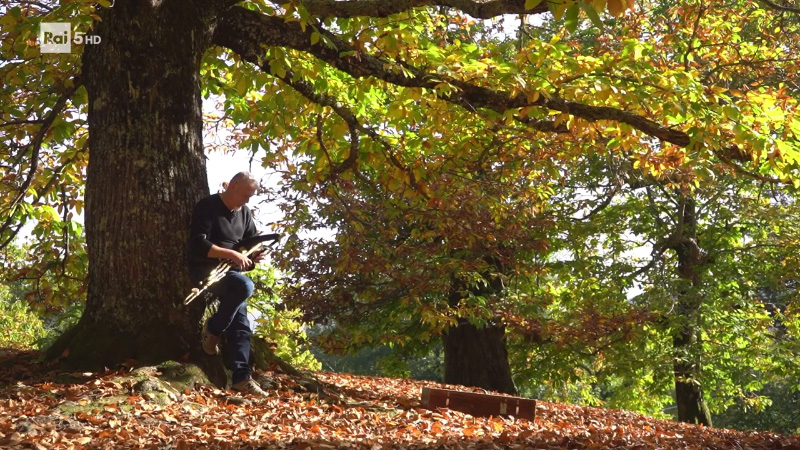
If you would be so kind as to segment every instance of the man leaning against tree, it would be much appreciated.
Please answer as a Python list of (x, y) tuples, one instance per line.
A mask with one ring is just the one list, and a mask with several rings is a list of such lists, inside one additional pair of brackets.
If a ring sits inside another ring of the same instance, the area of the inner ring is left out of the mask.
[(220, 354), (219, 341), (223, 333), (232, 373), (232, 389), (239, 392), (259, 396), (267, 395), (252, 378), (250, 364), (251, 338), (252, 332), (247, 315), (246, 302), (253, 292), (254, 284), (242, 271), (251, 270), (263, 257), (262, 253), (252, 259), (233, 249), (241, 240), (258, 234), (251, 211), (246, 205), (257, 189), (258, 183), (248, 171), (235, 174), (222, 193), (211, 195), (200, 200), (193, 210), (188, 253), (189, 272), (193, 283), (200, 283), (223, 260), (230, 260), (234, 268), (226, 273), (222, 279), (212, 285), (208, 290), (219, 298), (219, 308), (204, 324), (202, 334), (202, 349), (209, 355)]

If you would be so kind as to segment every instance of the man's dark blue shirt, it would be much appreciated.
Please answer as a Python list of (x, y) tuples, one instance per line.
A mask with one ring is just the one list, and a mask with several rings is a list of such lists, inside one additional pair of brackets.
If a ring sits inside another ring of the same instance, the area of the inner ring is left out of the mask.
[(195, 206), (192, 216), (188, 253), (188, 260), (190, 275), (193, 282), (198, 282), (206, 278), (210, 272), (221, 262), (215, 258), (208, 258), (207, 256), (212, 244), (224, 248), (232, 249), (241, 240), (258, 234), (250, 209), (245, 205), (236, 211), (231, 211), (225, 204), (219, 194), (213, 194), (199, 201)]

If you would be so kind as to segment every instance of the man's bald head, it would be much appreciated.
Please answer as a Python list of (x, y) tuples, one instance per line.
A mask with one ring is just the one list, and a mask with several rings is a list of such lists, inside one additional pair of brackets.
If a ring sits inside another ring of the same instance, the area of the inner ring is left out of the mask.
[(223, 199), (227, 206), (233, 210), (237, 210), (247, 203), (252, 196), (256, 193), (258, 186), (257, 181), (250, 172), (243, 171), (236, 174), (232, 177), (230, 181), (225, 187), (225, 191), (221, 194)]
[(257, 181), (250, 172), (246, 171), (236, 173), (230, 180), (229, 186), (238, 183), (246, 182), (252, 185), (257, 185)]

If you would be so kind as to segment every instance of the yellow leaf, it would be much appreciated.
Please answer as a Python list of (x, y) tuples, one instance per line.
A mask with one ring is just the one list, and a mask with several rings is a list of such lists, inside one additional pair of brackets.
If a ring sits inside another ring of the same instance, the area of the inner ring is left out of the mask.
[(559, 113), (554, 122), (554, 125), (556, 128), (569, 119), (569, 114), (563, 113)]
[(607, 4), (609, 12), (613, 15), (617, 17), (621, 16), (625, 12), (626, 8), (625, 0), (608, 0)]
[(10, 14), (4, 14), (0, 19), (0, 25), (16, 24), (17, 23), (17, 19), (16, 19)]
[(598, 13), (602, 12), (605, 8), (606, 4), (606, 0), (591, 0), (591, 5)]
[(564, 1), (558, 1), (548, 0), (548, 6), (551, 12), (556, 20), (560, 20), (569, 6), (571, 6), (572, 2)]
[(249, 85), (248, 80), (246, 77), (242, 76), (241, 77), (237, 79), (235, 86), (236, 91), (239, 95), (243, 95), (247, 92)]
[(530, 10), (534, 8), (540, 4), (542, 0), (525, 0), (525, 10)]

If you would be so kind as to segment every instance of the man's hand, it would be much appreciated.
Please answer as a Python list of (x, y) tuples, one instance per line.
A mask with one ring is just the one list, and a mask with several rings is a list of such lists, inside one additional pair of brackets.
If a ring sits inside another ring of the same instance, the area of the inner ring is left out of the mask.
[(247, 270), (251, 269), (254, 265), (253, 261), (249, 258), (241, 253), (231, 249), (231, 256), (227, 259), (231, 260), (233, 264), (241, 270)]
[(250, 258), (235, 250), (220, 247), (216, 245), (212, 245), (212, 247), (209, 251), (207, 256), (210, 258), (214, 258), (230, 260), (232, 264), (241, 270), (245, 270), (250, 268), (254, 265)]
[(260, 251), (253, 254), (251, 254), (249, 259), (250, 263), (249, 265), (240, 270), (250, 270), (254, 269), (257, 264), (262, 261), (266, 258), (265, 251)]
[(266, 259), (266, 252), (264, 251), (260, 251), (253, 255), (252, 261), (256, 264), (261, 262)]

